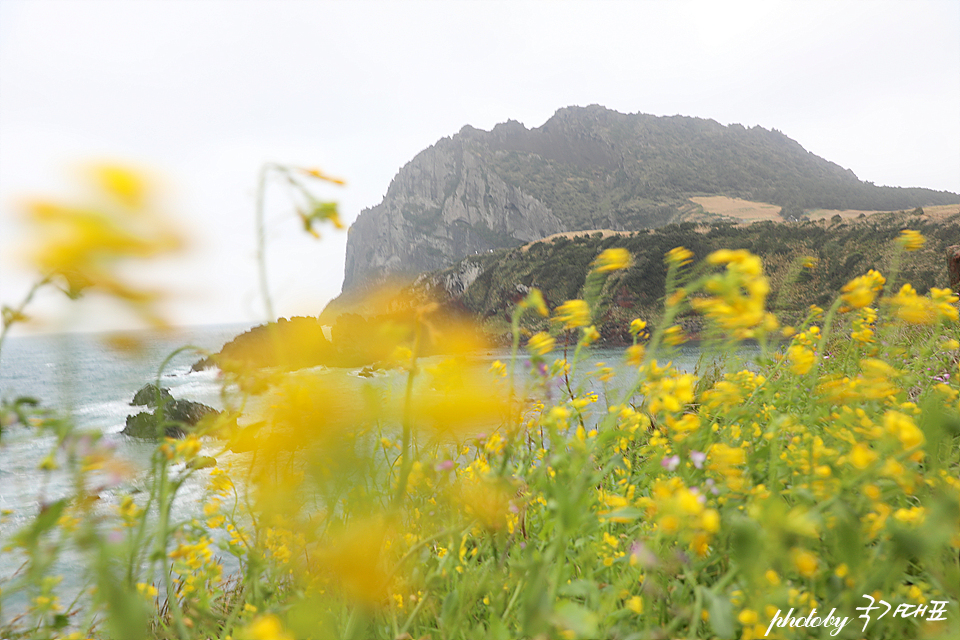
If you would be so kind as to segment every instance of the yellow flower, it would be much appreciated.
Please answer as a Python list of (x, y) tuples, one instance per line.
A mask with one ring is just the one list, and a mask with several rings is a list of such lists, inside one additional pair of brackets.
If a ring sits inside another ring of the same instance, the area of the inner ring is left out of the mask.
[(790, 370), (797, 375), (804, 375), (809, 372), (815, 362), (815, 355), (813, 351), (805, 347), (797, 345), (793, 345), (788, 350), (787, 355), (791, 363)]
[(901, 230), (901, 233), (897, 241), (899, 245), (909, 252), (913, 252), (919, 250), (925, 243), (925, 238), (917, 231), (909, 229)]
[(549, 312), (546, 305), (540, 290), (536, 288), (531, 288), (527, 295), (517, 306), (521, 309), (525, 309), (529, 308), (533, 309), (540, 315), (545, 317), (549, 315)]
[(277, 617), (271, 614), (256, 618), (248, 627), (241, 637), (247, 638), (250, 640), (293, 640), (292, 636), (285, 632), (281, 623)]
[[(945, 319), (950, 321), (957, 322), (960, 317), (960, 313), (955, 305), (960, 300), (960, 296), (956, 295), (951, 289), (931, 287), (930, 292), (930, 299), (936, 307), (938, 315), (941, 320)], [(958, 343), (954, 339), (951, 343)]]
[(692, 261), (693, 253), (682, 246), (679, 246), (667, 252), (665, 256), (665, 261), (669, 264), (677, 266), (682, 266), (688, 264)]
[(854, 309), (859, 309), (871, 305), (886, 281), (880, 273), (871, 269), (867, 274), (855, 278), (846, 284), (841, 290), (841, 297), (844, 303), (840, 310), (844, 312)]
[(758, 620), (758, 616), (757, 612), (751, 609), (743, 609), (738, 615), (738, 620), (741, 624), (746, 625), (750, 625), (755, 624)]
[(883, 421), (885, 429), (888, 433), (896, 437), (900, 442), (905, 450), (910, 450), (923, 444), (925, 439), (923, 434), (910, 417), (905, 414), (895, 411), (887, 411), (884, 416)]
[(811, 578), (815, 576), (818, 571), (819, 565), (817, 557), (812, 553), (808, 551), (795, 549), (793, 553), (793, 562), (800, 575), (806, 578)]
[(850, 463), (856, 468), (860, 470), (864, 470), (872, 464), (877, 458), (877, 454), (871, 450), (868, 446), (862, 443), (858, 443), (854, 445), (849, 456)]
[(610, 248), (603, 251), (595, 260), (593, 270), (599, 273), (606, 273), (629, 268), (632, 264), (632, 260), (629, 251), (624, 248)]
[(758, 257), (748, 251), (742, 249), (738, 250), (721, 249), (710, 254), (707, 258), (707, 262), (714, 265), (725, 264), (744, 274), (756, 276), (762, 272), (762, 263)]
[(851, 339), (862, 344), (868, 344), (874, 342), (874, 336), (873, 325), (877, 318), (877, 310), (871, 307), (865, 307), (860, 310), (857, 318), (853, 323), (853, 330), (851, 333)]
[(96, 193), (93, 202), (77, 206), (41, 201), (28, 202), (25, 207), (28, 220), (36, 230), (39, 241), (29, 252), (31, 261), (44, 277), (59, 279), (65, 283), (68, 296), (78, 297), (87, 289), (97, 290), (128, 304), (143, 318), (156, 326), (166, 325), (155, 308), (159, 293), (137, 288), (122, 280), (120, 276), (129, 260), (148, 258), (179, 249), (184, 242), (159, 217), (147, 208), (149, 201), (146, 181), (136, 174), (118, 167), (100, 166), (90, 170)]
[(910, 324), (917, 324), (928, 325), (933, 324), (939, 319), (938, 307), (932, 300), (924, 297), (918, 296), (916, 290), (909, 284), (904, 284), (896, 295), (890, 298), (890, 302), (893, 307), (898, 318)]
[(148, 599), (154, 598), (158, 595), (158, 591), (156, 587), (152, 585), (148, 585), (144, 583), (137, 583), (136, 587), (139, 594), (144, 597)]
[(584, 346), (588, 346), (594, 343), (600, 339), (600, 334), (596, 327), (592, 325), (583, 329), (583, 342)]
[(719, 531), (720, 527), (720, 519), (719, 512), (714, 509), (707, 509), (701, 514), (700, 528), (709, 533), (715, 533)]
[(684, 405), (693, 402), (696, 377), (690, 374), (682, 374), (675, 377), (667, 377), (657, 381), (645, 383), (643, 387), (643, 392), (648, 400), (650, 413), (654, 414), (664, 410), (670, 412), (679, 412)]
[(677, 346), (684, 343), (687, 339), (682, 330), (681, 327), (675, 325), (667, 328), (664, 334), (664, 342), (671, 346)]
[(645, 353), (645, 347), (642, 345), (632, 345), (627, 348), (626, 352), (627, 358), (627, 363), (632, 366), (640, 366), (643, 361)]
[(729, 473), (733, 467), (744, 465), (746, 461), (745, 453), (743, 449), (738, 447), (731, 447), (721, 443), (715, 443), (710, 446), (708, 453), (709, 464), (708, 467), (721, 473)]
[(690, 414), (685, 414), (678, 420), (668, 417), (667, 419), (667, 423), (670, 429), (675, 433), (685, 435), (700, 428), (700, 420), (696, 415)]
[(305, 174), (315, 178), (336, 184), (341, 186), (346, 184), (343, 179), (330, 176), (324, 173), (319, 168), (298, 168), (299, 171)]
[(556, 309), (554, 320), (563, 324), (565, 329), (574, 329), (580, 327), (587, 327), (590, 323), (590, 309), (587, 303), (583, 300), (576, 299), (566, 301)]
[(646, 329), (647, 323), (640, 319), (635, 319), (631, 322), (629, 330), (630, 335), (634, 336), (638, 336)]
[(710, 295), (691, 299), (691, 306), (740, 340), (753, 337), (755, 330), (771, 331), (776, 329), (777, 323), (775, 317), (765, 311), (765, 301), (769, 291), (769, 284), (762, 272), (762, 263), (758, 257), (744, 250), (719, 250), (707, 257), (708, 263), (727, 265), (724, 272), (710, 276), (704, 284), (704, 290)]
[(531, 337), (528, 342), (527, 345), (528, 350), (535, 355), (542, 356), (550, 352), (555, 347), (555, 339), (546, 332), (538, 332)]

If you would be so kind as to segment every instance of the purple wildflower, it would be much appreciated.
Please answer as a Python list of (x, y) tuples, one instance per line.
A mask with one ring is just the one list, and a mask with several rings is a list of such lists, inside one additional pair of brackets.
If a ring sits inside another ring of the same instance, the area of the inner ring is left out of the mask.
[(661, 466), (666, 469), (670, 471), (674, 471), (679, 465), (680, 459), (678, 455), (675, 455), (665, 458), (661, 461)]

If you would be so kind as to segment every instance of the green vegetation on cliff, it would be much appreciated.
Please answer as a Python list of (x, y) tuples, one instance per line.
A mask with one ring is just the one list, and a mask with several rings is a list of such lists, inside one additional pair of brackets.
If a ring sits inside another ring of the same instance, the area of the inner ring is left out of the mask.
[[(601, 332), (607, 341), (628, 340), (628, 323), (634, 318), (657, 319), (664, 298), (666, 270), (663, 260), (664, 253), (679, 245), (691, 250), (698, 261), (717, 249), (745, 249), (762, 257), (771, 285), (770, 308), (786, 319), (801, 315), (810, 304), (827, 305), (847, 281), (872, 269), (889, 272), (893, 255), (892, 242), (903, 229), (916, 229), (928, 240), (921, 250), (904, 255), (898, 282), (911, 282), (921, 294), (933, 286), (946, 287), (948, 283), (946, 248), (960, 240), (960, 213), (934, 220), (917, 212), (873, 215), (850, 223), (813, 222), (697, 225), (688, 223), (670, 225), (656, 230), (613, 235), (585, 234), (532, 243), (526, 247), (469, 258), (451, 268), (422, 279), (419, 286), (452, 305), (485, 319), (488, 329), (496, 333), (506, 330), (510, 310), (528, 288), (539, 288), (550, 308), (581, 295), (580, 289), (592, 261), (604, 248), (623, 247), (633, 255), (633, 267), (610, 276), (604, 288)], [(469, 265), (477, 275), (470, 283), (457, 282), (457, 287), (467, 284), (462, 293), (448, 293), (445, 286)], [(817, 259), (813, 269), (800, 269), (797, 262), (806, 255)]]

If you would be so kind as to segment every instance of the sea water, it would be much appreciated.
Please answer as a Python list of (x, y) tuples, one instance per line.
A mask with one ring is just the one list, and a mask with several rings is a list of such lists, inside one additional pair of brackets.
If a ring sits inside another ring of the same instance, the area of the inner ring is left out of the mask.
[[(216, 368), (193, 373), (190, 366), (200, 358), (198, 350), (186, 350), (173, 357), (161, 373), (160, 366), (171, 353), (188, 344), (212, 352), (249, 327), (245, 325), (223, 325), (180, 329), (169, 333), (138, 332), (135, 336), (139, 344), (138, 351), (119, 351), (111, 346), (108, 335), (85, 333), (8, 337), (0, 354), (0, 394), (7, 402), (24, 396), (36, 399), (41, 407), (67, 416), (79, 430), (100, 432), (117, 457), (130, 462), (136, 476), (117, 486), (106, 483), (93, 510), (105, 513), (117, 504), (120, 493), (135, 493), (142, 482), (156, 444), (121, 435), (127, 417), (146, 408), (129, 405), (136, 391), (148, 382), (158, 382), (178, 399), (190, 399), (222, 410), (221, 386)], [(0, 519), (0, 589), (15, 576), (23, 557), (16, 553), (1, 551), (13, 534), (31, 522), (44, 506), (73, 492), (67, 472), (40, 470), (41, 462), (57, 443), (52, 434), (40, 435), (34, 426), (17, 424), (6, 427), (0, 435), (0, 509), (6, 515)], [(61, 602), (66, 603), (79, 591), (83, 560), (76, 552), (66, 552), (53, 567), (52, 573), (62, 575)], [(198, 480), (183, 487), (176, 506), (178, 518), (198, 509), (204, 486)], [(23, 595), (4, 601), (4, 620), (23, 608)]]
[[(104, 512), (114, 509), (121, 494), (138, 492), (156, 444), (121, 435), (127, 416), (145, 409), (129, 405), (135, 392), (149, 381), (170, 389), (174, 398), (201, 402), (217, 409), (223, 409), (223, 387), (217, 368), (193, 372), (190, 365), (200, 358), (196, 350), (188, 350), (175, 355), (160, 372), (160, 366), (171, 353), (187, 344), (212, 352), (249, 327), (242, 325), (187, 328), (172, 334), (137, 334), (142, 349), (134, 354), (113, 349), (104, 335), (82, 333), (8, 338), (0, 355), (0, 395), (8, 401), (20, 396), (34, 397), (45, 407), (68, 415), (79, 429), (99, 431), (119, 457), (130, 462), (141, 475), (101, 490), (96, 508)], [(53, 435), (39, 436), (35, 428), (23, 424), (6, 428), (0, 437), (0, 509), (9, 514), (0, 521), (0, 548), (9, 541), (11, 535), (33, 520), (42, 507), (72, 492), (68, 474), (38, 468), (55, 443)], [(584, 351), (572, 387), (596, 392), (607, 402), (619, 402), (635, 378), (623, 362), (623, 349), (593, 349)], [(174, 522), (200, 515), (206, 473), (200, 473), (179, 492), (173, 511)], [(75, 553), (65, 553), (52, 572), (64, 576), (62, 602), (82, 588), (83, 559)], [(402, 372), (389, 372), (369, 381), (359, 376), (359, 370), (324, 371), (322, 375), (337, 375), (338, 383), (359, 388), (365, 384), (403, 387)], [(673, 366), (691, 373), (699, 368), (701, 351), (696, 345), (684, 345), (673, 354)], [(0, 556), (0, 589), (18, 570), (19, 555), (4, 552)], [(487, 371), (495, 360), (509, 361), (509, 350), (499, 349), (476, 354), (474, 365)], [(522, 351), (516, 362), (519, 384), (538, 375)], [(612, 367), (618, 375), (609, 383), (589, 375), (600, 362)], [(545, 388), (552, 401), (562, 401), (567, 386), (557, 378)], [(24, 605), (21, 597), (5, 603), (4, 617)], [(215, 442), (207, 442), (202, 454), (221, 455)], [(225, 558), (225, 572), (231, 569), (229, 558)], [(549, 359), (563, 355), (558, 349)], [(427, 369), (432, 358), (423, 363)]]

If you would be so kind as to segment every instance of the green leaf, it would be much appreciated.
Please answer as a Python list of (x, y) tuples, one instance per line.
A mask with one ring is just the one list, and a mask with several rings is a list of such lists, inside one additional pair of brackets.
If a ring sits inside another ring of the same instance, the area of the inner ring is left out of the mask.
[(441, 618), (445, 626), (451, 626), (457, 615), (459, 610), (459, 594), (457, 589), (454, 589), (449, 592), (443, 601), (441, 612)]
[(730, 601), (724, 596), (715, 594), (712, 591), (704, 590), (703, 593), (709, 615), (709, 623), (718, 637), (722, 639), (730, 638), (734, 638), (734, 633), (733, 610)]
[(31, 524), (25, 527), (18, 532), (15, 537), (17, 543), (25, 547), (30, 547), (35, 545), (43, 534), (54, 527), (61, 516), (69, 501), (68, 499), (62, 499), (48, 505), (43, 506), (40, 512)]
[(598, 620), (596, 614), (580, 604), (570, 601), (561, 601), (554, 611), (554, 624), (566, 630), (573, 631), (578, 637), (589, 638), (598, 638)]

